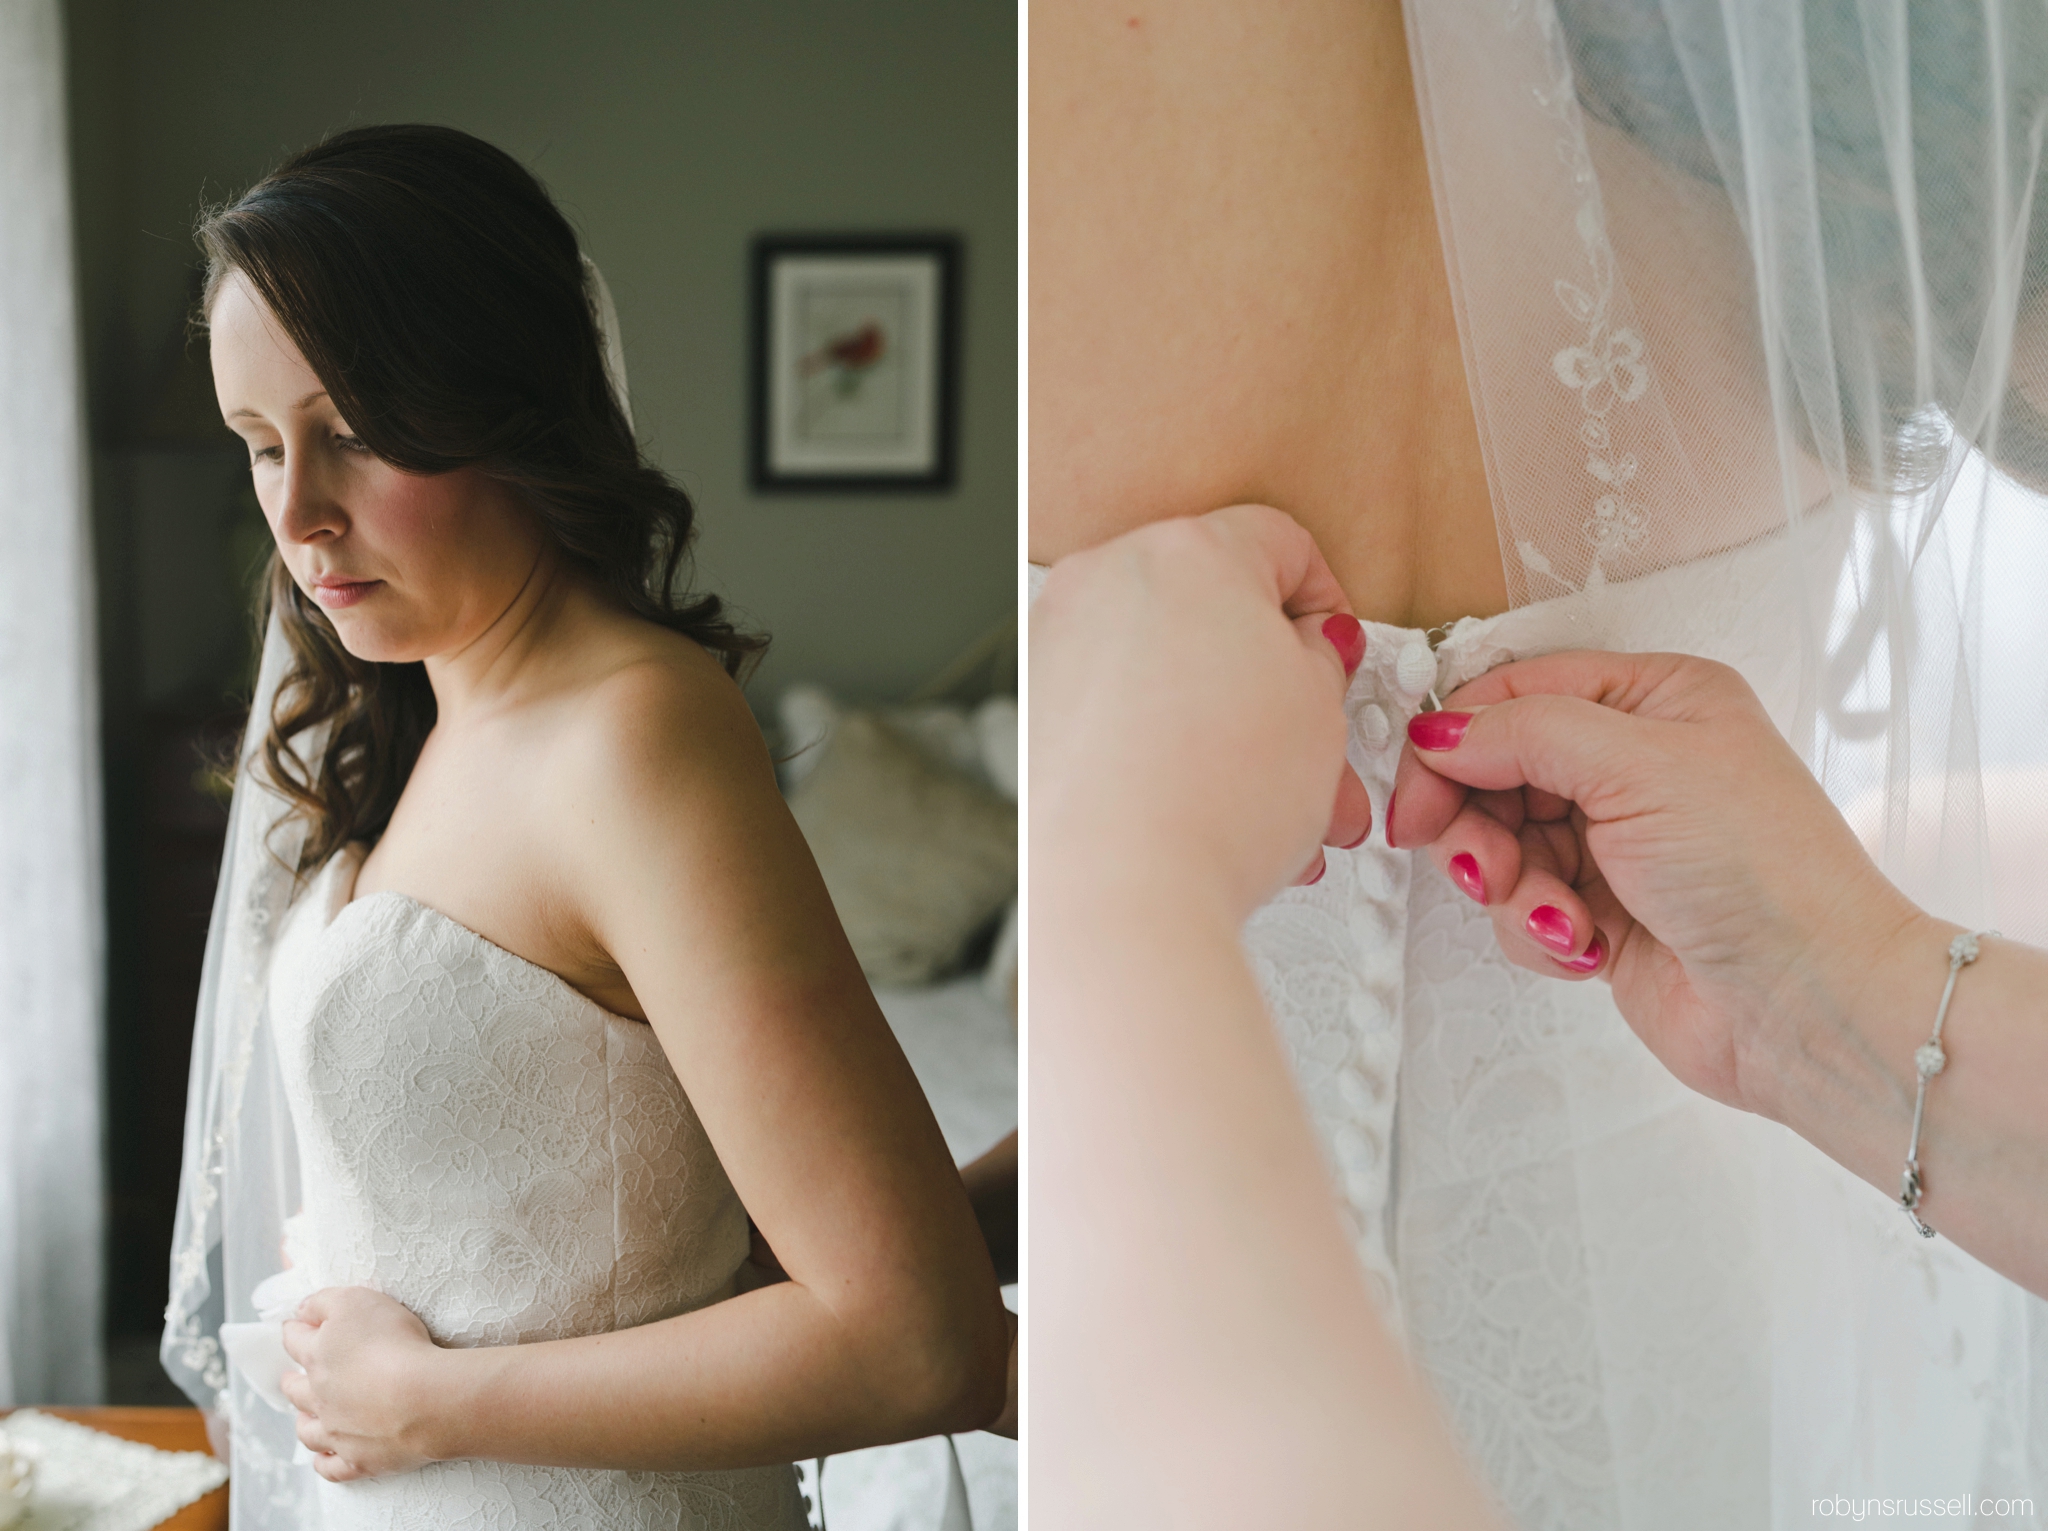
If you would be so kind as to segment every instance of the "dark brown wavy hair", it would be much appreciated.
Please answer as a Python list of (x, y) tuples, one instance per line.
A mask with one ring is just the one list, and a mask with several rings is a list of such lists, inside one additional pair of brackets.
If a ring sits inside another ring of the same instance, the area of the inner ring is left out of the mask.
[[(740, 677), (767, 641), (734, 625), (717, 595), (683, 593), (695, 513), (687, 494), (644, 457), (605, 372), (600, 331), (575, 234), (536, 177), (506, 153), (454, 128), (392, 124), (343, 131), (292, 157), (232, 203), (203, 216), (196, 234), (208, 260), (199, 324), (230, 273), (241, 272), (290, 336), (357, 437), (380, 459), (409, 474), (436, 474), (474, 466), (511, 489), (538, 514), (562, 553), (629, 612), (694, 639)], [(307, 827), (297, 872), (314, 869), (344, 844), (383, 833), (437, 714), (423, 664), (365, 662), (346, 651), (326, 615), (303, 595), (274, 550), (258, 595), (258, 632), (276, 612), (292, 651), (259, 754), (265, 771)]]

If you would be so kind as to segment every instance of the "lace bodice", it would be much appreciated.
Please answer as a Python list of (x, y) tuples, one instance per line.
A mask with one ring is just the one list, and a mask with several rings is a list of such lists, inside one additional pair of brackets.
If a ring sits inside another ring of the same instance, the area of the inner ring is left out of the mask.
[[(692, 1310), (730, 1295), (748, 1247), (747, 1217), (651, 1028), (603, 1010), (559, 979), (404, 895), (387, 891), (350, 902), (360, 850), (337, 855), (307, 889), (281, 931), (271, 969), (271, 1016), (300, 1159), (304, 1212), (293, 1220), (289, 1254), (315, 1285), (368, 1284), (408, 1306), (444, 1346), (500, 1345), (610, 1331)], [(316, 1498), (327, 1527), (683, 1526), (708, 1531), (788, 1531), (807, 1522), (790, 1468), (682, 1474), (583, 1471), (464, 1461), (357, 1484), (319, 1484)]]

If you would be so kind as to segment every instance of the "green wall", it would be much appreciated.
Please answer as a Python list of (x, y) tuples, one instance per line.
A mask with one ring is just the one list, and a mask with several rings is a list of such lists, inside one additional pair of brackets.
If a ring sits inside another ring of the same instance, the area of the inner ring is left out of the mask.
[[(606, 273), (620, 312), (638, 427), (652, 454), (698, 498), (700, 576), (773, 634), (776, 646), (754, 686), (757, 707), (793, 680), (820, 680), (856, 698), (891, 699), (923, 681), (1013, 609), (1015, 557), (1015, 8), (987, 0), (655, 4), (644, 0), (470, 3), (370, 0), (334, 7), (246, 0), (75, 0), (70, 9), (78, 221), (108, 588), (130, 626), (143, 704), (162, 705), (212, 671), (237, 632), (225, 551), (235, 459), (216, 446), (196, 347), (187, 359), (178, 334), (195, 256), (188, 231), (202, 202), (230, 197), (283, 156), (335, 127), (418, 119), (460, 126), (513, 152), (544, 179)], [(754, 496), (746, 486), (747, 244), (757, 231), (957, 230), (967, 248), (957, 489), (937, 496)]]

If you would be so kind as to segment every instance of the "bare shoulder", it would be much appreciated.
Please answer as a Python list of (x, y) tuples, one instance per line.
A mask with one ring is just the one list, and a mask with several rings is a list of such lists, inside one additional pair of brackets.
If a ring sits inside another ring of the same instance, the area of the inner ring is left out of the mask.
[(639, 817), (665, 818), (688, 798), (776, 790), (767, 745), (740, 689), (713, 655), (684, 636), (649, 627), (620, 649), (564, 709), (552, 749), (554, 785), (604, 818), (606, 805)]
[(549, 790), (540, 809), (555, 874), (554, 928), (593, 971), (615, 971), (630, 988), (635, 1002), (656, 1025), (699, 1010), (718, 985), (773, 971), (789, 982), (852, 962), (809, 851), (780, 794), (768, 748), (739, 688), (713, 656), (679, 636), (656, 632), (658, 640), (608, 657), (575, 692), (550, 745)]

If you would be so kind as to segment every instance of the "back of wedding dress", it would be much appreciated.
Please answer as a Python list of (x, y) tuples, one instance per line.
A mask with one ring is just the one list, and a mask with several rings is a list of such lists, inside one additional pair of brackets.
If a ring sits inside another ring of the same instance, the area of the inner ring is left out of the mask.
[[(2035, 255), (2048, 101), (2048, 15), (1992, 3), (1910, 8), (1903, 0), (1827, 0), (1797, 8), (1746, 0), (1436, 0), (1406, 7), (1410, 46), (1442, 237), (1514, 610), (1441, 636), (1369, 626), (1368, 660), (1351, 682), (1352, 762), (1382, 803), (1402, 725), (1427, 698), (1508, 659), (1573, 647), (1696, 652), (1741, 668), (1896, 883), (1937, 915), (2048, 942), (2048, 899), (2005, 867), (2048, 829), (2048, 717), (2034, 660), (2048, 550), (2048, 253)], [(1689, 1094), (1632, 1037), (1602, 985), (1550, 985), (1501, 961), (1486, 918), (1431, 871), (1374, 840), (1256, 917), (1247, 940), (1327, 1148), (1361, 1262), (1497, 1495), (1527, 1528), (1795, 1526), (1869, 1498), (1976, 1500), (1964, 1522), (2048, 1525), (2048, 1308), (1943, 1240), (1922, 1241), (1887, 1199), (1781, 1129)]]

